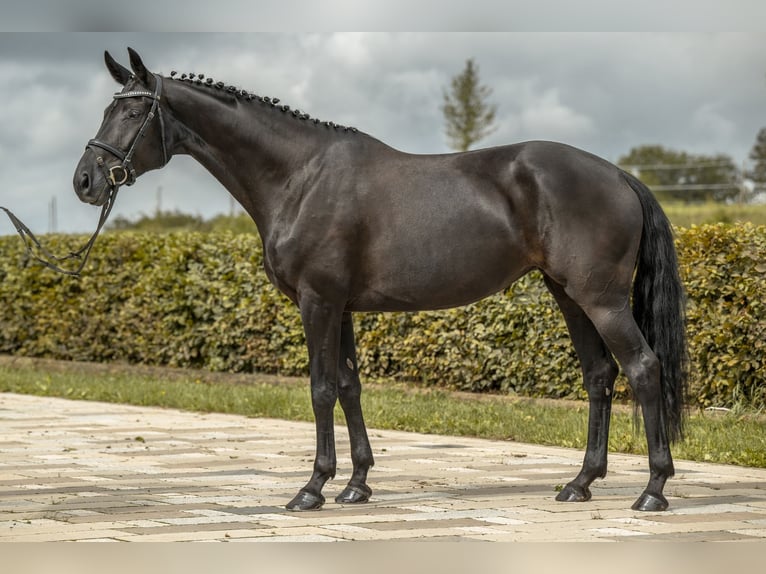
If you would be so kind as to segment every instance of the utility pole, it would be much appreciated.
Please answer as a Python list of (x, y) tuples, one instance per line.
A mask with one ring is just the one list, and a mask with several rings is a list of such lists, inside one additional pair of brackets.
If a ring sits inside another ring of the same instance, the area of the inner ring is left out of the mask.
[(740, 172), (738, 180), (739, 188), (740, 192), (738, 198), (738, 203), (743, 204), (747, 203), (750, 198), (750, 190), (746, 184), (747, 176), (747, 160), (743, 160), (742, 164), (742, 168)]
[(156, 215), (158, 218), (161, 214), (162, 210), (162, 186), (158, 186), (157, 188), (156, 201)]
[(48, 233), (57, 233), (57, 199), (54, 195), (50, 200), (48, 206)]

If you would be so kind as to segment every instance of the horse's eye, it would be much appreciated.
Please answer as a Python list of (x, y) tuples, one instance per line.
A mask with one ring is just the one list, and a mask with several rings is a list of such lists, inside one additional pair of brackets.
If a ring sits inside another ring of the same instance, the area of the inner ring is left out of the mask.
[(128, 112), (128, 117), (132, 119), (135, 118), (136, 118), (140, 115), (140, 111), (136, 109), (130, 109)]

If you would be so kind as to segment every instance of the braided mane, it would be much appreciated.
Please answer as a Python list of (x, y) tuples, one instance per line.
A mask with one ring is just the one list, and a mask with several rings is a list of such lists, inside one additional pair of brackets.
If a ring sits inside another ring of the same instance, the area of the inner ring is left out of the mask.
[(171, 71), (170, 79), (217, 91), (247, 102), (254, 102), (268, 105), (284, 113), (289, 114), (297, 120), (306, 121), (325, 128), (354, 133), (358, 132), (358, 128), (341, 125), (330, 121), (322, 121), (317, 118), (311, 118), (309, 114), (297, 109), (292, 109), (286, 104), (280, 104), (280, 99), (257, 95), (231, 85), (227, 85), (223, 82), (215, 82), (211, 77), (207, 77), (203, 74), (184, 73), (179, 76), (177, 71)]

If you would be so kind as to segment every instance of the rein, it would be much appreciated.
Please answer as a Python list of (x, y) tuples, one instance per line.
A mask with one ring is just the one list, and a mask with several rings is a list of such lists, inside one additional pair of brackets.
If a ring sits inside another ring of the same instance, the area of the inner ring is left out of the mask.
[[(55, 256), (43, 246), (39, 240), (21, 220), (7, 208), (0, 206), (0, 210), (6, 213), (25, 245), (28, 255), (49, 269), (66, 275), (79, 277), (87, 261), (92, 248), (99, 234), (106, 222), (115, 203), (118, 190), (121, 185), (132, 185), (136, 180), (136, 174), (132, 164), (132, 158), (139, 141), (144, 137), (146, 129), (156, 114), (159, 118), (164, 165), (168, 162), (164, 122), (159, 104), (161, 99), (162, 81), (160, 75), (155, 75), (156, 83), (155, 91), (134, 91), (114, 94), (114, 100), (136, 97), (152, 97), (152, 107), (127, 152), (123, 152), (117, 148), (94, 138), (89, 141), (86, 147), (97, 153), (96, 162), (102, 170), (107, 181), (108, 197), (102, 208), (96, 230), (83, 247), (64, 256)], [(121, 160), (121, 164), (106, 168), (104, 160), (94, 148), (99, 148), (110, 153)], [(74, 270), (63, 269), (59, 263), (76, 258), (82, 260)], [(35, 252), (35, 248), (41, 253), (42, 257)], [(121, 170), (122, 174), (116, 175), (117, 170)]]
[[(107, 200), (102, 209), (96, 230), (84, 246), (78, 250), (71, 252), (65, 256), (55, 256), (43, 246), (39, 240), (23, 222), (7, 208), (0, 206), (1, 210), (5, 212), (13, 224), (26, 247), (28, 255), (49, 269), (66, 275), (79, 277), (88, 259), (90, 252), (114, 205), (117, 193), (117, 188), (113, 187)], [(80, 263), (75, 270), (64, 269), (58, 263), (81, 257)], [(42, 257), (35, 252), (35, 247), (41, 253)]]

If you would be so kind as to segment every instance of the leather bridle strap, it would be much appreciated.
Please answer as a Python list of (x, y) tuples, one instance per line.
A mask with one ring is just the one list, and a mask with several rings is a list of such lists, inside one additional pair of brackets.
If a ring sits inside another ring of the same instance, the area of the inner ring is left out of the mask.
[(86, 147), (93, 149), (97, 148), (109, 152), (120, 160), (120, 164), (107, 169), (103, 158), (97, 154), (97, 162), (103, 171), (106, 179), (111, 189), (115, 190), (122, 185), (132, 185), (136, 179), (136, 174), (132, 164), (132, 159), (138, 144), (143, 138), (148, 127), (156, 114), (159, 118), (160, 124), (161, 141), (163, 156), (163, 167), (168, 161), (164, 121), (160, 104), (162, 93), (162, 77), (155, 74), (155, 88), (154, 92), (139, 90), (113, 94), (114, 100), (139, 97), (147, 97), (153, 99), (151, 108), (127, 152), (121, 150), (111, 145), (94, 138), (89, 141)]

